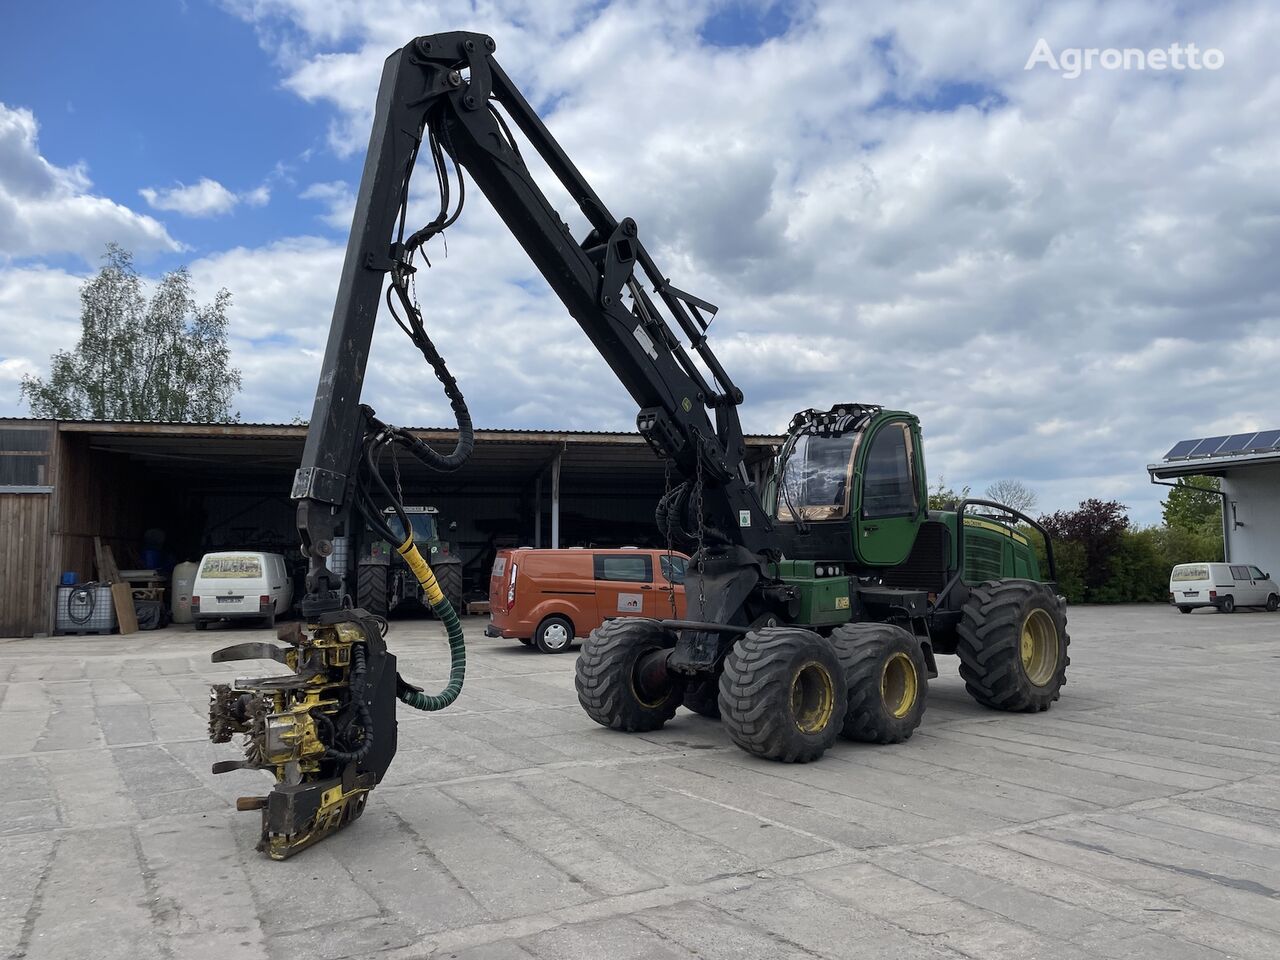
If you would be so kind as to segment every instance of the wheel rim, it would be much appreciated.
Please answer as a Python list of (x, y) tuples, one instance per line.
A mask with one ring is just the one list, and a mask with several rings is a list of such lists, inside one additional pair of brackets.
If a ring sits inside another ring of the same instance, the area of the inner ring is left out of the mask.
[(1022, 625), (1020, 646), (1021, 662), (1025, 675), (1033, 685), (1042, 687), (1048, 685), (1055, 675), (1058, 659), (1058, 633), (1052, 618), (1044, 609), (1035, 609), (1028, 614)]
[(666, 701), (671, 692), (669, 683), (660, 694), (656, 696), (650, 691), (646, 689), (641, 671), (641, 665), (645, 662), (647, 655), (663, 648), (651, 646), (643, 649), (638, 653), (632, 665), (630, 673), (630, 684), (632, 695), (639, 704), (650, 709), (659, 707)]
[(569, 636), (567, 628), (562, 624), (558, 623), (554, 623), (547, 626), (543, 632), (543, 641), (545, 646), (554, 649), (559, 649), (566, 645), (569, 641)]
[(887, 711), (895, 718), (905, 717), (914, 706), (918, 695), (918, 680), (915, 665), (907, 654), (898, 651), (885, 662), (882, 672), (880, 684), (881, 697)]
[(835, 688), (830, 674), (824, 665), (815, 661), (809, 661), (802, 665), (794, 675), (791, 688), (791, 707), (796, 726), (802, 733), (811, 734), (821, 731), (830, 724), (834, 710)]

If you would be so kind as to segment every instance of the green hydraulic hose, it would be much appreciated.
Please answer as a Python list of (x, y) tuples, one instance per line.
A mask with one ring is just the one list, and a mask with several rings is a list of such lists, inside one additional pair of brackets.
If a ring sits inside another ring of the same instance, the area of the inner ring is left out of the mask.
[(432, 571), (416, 547), (411, 533), (404, 543), (397, 549), (421, 584), (429, 604), (446, 629), (451, 658), (449, 681), (440, 693), (433, 695), (411, 690), (404, 690), (399, 694), (401, 701), (416, 709), (429, 712), (443, 710), (455, 701), (461, 692), (464, 682), (466, 658), (462, 625), (459, 616), (441, 589)]

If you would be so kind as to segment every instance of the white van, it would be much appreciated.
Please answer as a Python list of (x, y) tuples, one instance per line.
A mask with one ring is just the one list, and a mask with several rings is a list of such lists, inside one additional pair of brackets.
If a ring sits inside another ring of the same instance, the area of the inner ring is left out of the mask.
[(1256, 566), (1232, 563), (1191, 563), (1177, 565), (1172, 570), (1169, 587), (1169, 601), (1183, 614), (1190, 613), (1194, 607), (1212, 606), (1224, 613), (1232, 613), (1237, 607), (1246, 606), (1264, 607), (1269, 611), (1275, 611), (1280, 605), (1280, 586)]
[(283, 557), (278, 554), (242, 551), (209, 553), (203, 557), (196, 575), (191, 597), (191, 608), (196, 630), (205, 629), (211, 621), (236, 619), (260, 619), (268, 626), (274, 625), (276, 616), (286, 614), (292, 606), (292, 585)]

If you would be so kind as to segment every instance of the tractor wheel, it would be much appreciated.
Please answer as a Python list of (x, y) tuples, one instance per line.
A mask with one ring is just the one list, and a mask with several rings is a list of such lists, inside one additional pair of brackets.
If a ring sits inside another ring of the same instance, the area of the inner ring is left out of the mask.
[(847, 691), (842, 664), (832, 644), (822, 636), (799, 627), (772, 627), (752, 631), (737, 641), (726, 659), (719, 685), (719, 707), (725, 726), (734, 742), (753, 755), (785, 762), (808, 762), (818, 759), (837, 739), (847, 710)]
[(570, 648), (574, 635), (573, 625), (566, 617), (554, 615), (544, 619), (536, 629), (533, 639), (533, 643), (540, 652), (548, 654), (555, 654), (567, 652)]
[(1220, 600), (1219, 605), (1219, 609), (1222, 613), (1231, 614), (1235, 612), (1236, 606), (1233, 596), (1227, 595)]
[(1268, 612), (1274, 612), (1278, 609), (1280, 609), (1280, 595), (1275, 594), (1273, 593), (1268, 596), (1265, 607)]
[(605, 623), (591, 632), (584, 642), (575, 667), (575, 683), (580, 703), (589, 717), (604, 726), (629, 732), (644, 732), (658, 729), (673, 717), (683, 698), (685, 687), (683, 679), (669, 673), (663, 689), (646, 689), (638, 668), (645, 655), (675, 646), (675, 636), (654, 621), (635, 618), (619, 618)]
[(1180, 614), (1191, 614), (1192, 608), (1188, 606), (1182, 605), (1184, 606), (1178, 606), (1177, 608)]
[(845, 668), (848, 691), (848, 706), (841, 733), (846, 739), (882, 744), (899, 743), (908, 740), (922, 721), (927, 700), (927, 671), (919, 640), (905, 629), (886, 623), (845, 624), (832, 631), (830, 638)]
[(432, 568), (442, 592), (456, 613), (461, 616), (463, 612), (463, 591), (462, 568), (460, 563), (441, 563)]
[(1047, 710), (1059, 696), (1069, 662), (1065, 604), (1045, 585), (1034, 581), (1011, 579), (985, 582), (972, 590), (958, 626), (957, 653), (960, 659), (960, 673), (970, 694), (976, 701), (994, 709), (1029, 712)]
[(719, 692), (718, 677), (713, 676), (694, 680), (687, 685), (683, 700), (683, 706), (693, 712), (705, 717), (718, 720), (721, 716), (718, 700)]
[(387, 582), (388, 570), (387, 566), (376, 564), (364, 564), (359, 566), (357, 589), (357, 605), (372, 615), (386, 618), (388, 611)]

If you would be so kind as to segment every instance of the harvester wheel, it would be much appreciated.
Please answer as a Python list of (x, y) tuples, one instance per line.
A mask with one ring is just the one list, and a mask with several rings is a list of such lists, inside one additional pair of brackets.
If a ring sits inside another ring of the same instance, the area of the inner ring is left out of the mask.
[(463, 590), (462, 567), (461, 563), (438, 563), (431, 568), (444, 595), (459, 616), (463, 615)]
[(654, 621), (636, 618), (619, 618), (605, 623), (591, 632), (584, 641), (575, 667), (575, 683), (580, 703), (589, 717), (604, 726), (629, 732), (644, 732), (661, 728), (675, 713), (682, 701), (685, 690), (685, 680), (669, 672), (657, 690), (651, 677), (647, 687), (640, 668), (647, 654), (675, 646), (675, 636)]
[(841, 732), (846, 739), (882, 744), (899, 743), (910, 738), (924, 716), (927, 694), (927, 670), (919, 640), (905, 629), (886, 623), (843, 624), (832, 631), (830, 638), (845, 668), (848, 691), (848, 706)]
[(719, 685), (719, 706), (724, 724), (734, 742), (753, 755), (785, 762), (808, 762), (818, 759), (837, 738), (847, 710), (847, 692), (843, 667), (830, 640), (804, 628), (786, 626), (757, 629), (739, 639), (726, 659)]
[(1011, 579), (985, 582), (972, 590), (958, 626), (957, 653), (960, 659), (960, 673), (971, 696), (981, 704), (999, 710), (1031, 712), (1046, 710), (1059, 698), (1069, 660), (1067, 652), (1069, 638), (1066, 627), (1065, 600), (1056, 596), (1049, 586), (1029, 580)]
[(697, 679), (689, 682), (686, 688), (683, 700), (683, 706), (695, 713), (711, 719), (720, 719), (721, 715), (718, 701), (719, 693), (719, 684), (716, 676)]
[(386, 618), (388, 610), (387, 585), (388, 568), (384, 565), (375, 564), (363, 564), (359, 566), (357, 588), (357, 605), (372, 615)]

